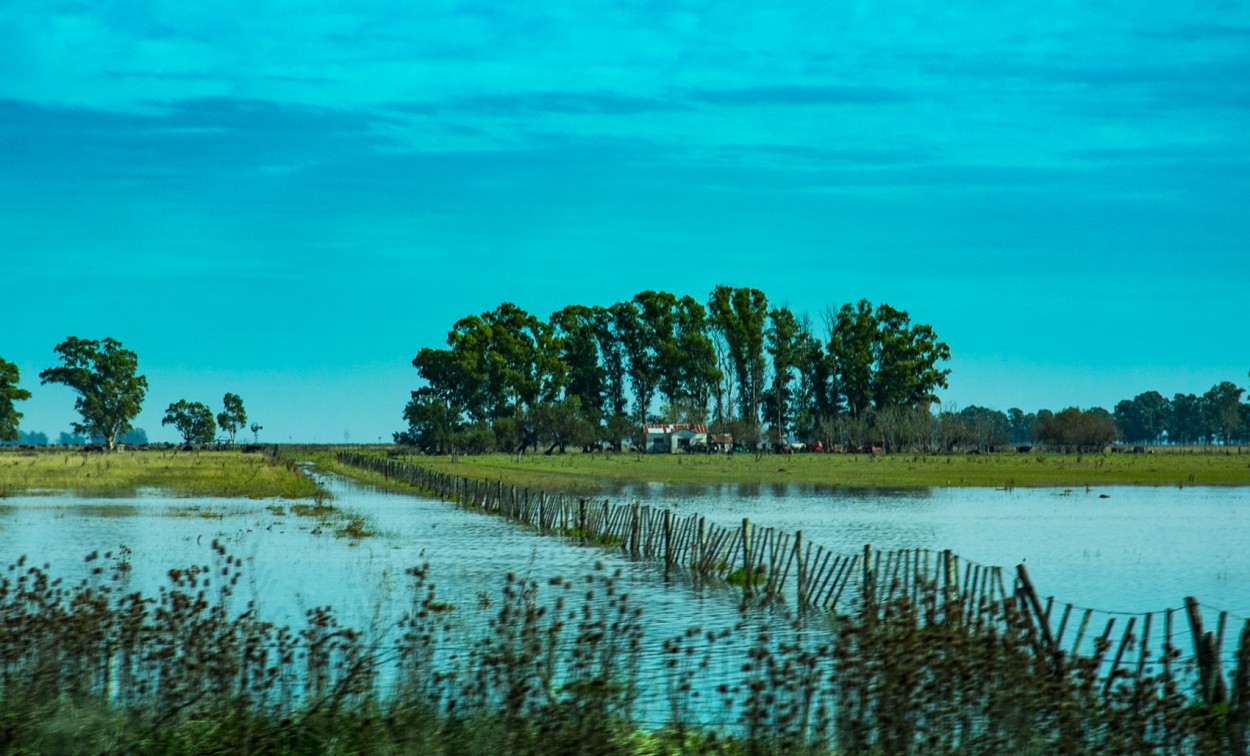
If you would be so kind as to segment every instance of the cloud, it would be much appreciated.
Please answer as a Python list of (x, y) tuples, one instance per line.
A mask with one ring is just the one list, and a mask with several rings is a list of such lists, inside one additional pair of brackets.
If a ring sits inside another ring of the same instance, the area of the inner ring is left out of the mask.
[(878, 148), (844, 149), (834, 149), (792, 144), (728, 144), (716, 148), (719, 152), (731, 158), (753, 155), (768, 158), (790, 159), (791, 161), (816, 166), (832, 164), (867, 165), (888, 165), (925, 162), (932, 160), (934, 156), (930, 150), (915, 148), (882, 149)]
[(1186, 24), (1170, 28), (1143, 30), (1137, 32), (1139, 36), (1149, 39), (1156, 40), (1160, 39), (1173, 41), (1196, 42), (1229, 39), (1236, 41), (1244, 40), (1250, 37), (1250, 25), (1218, 24)]
[(688, 90), (685, 96), (691, 100), (712, 105), (763, 106), (768, 105), (794, 105), (889, 104), (906, 102), (912, 99), (911, 95), (901, 90), (888, 88), (836, 85), (770, 85), (735, 88), (700, 88)]
[(73, 180), (69, 187), (91, 178), (149, 177), (155, 174), (202, 176), (233, 170), (262, 168), (317, 160), (330, 153), (368, 151), (393, 144), (392, 139), (379, 133), (379, 126), (391, 123), (384, 115), (348, 110), (229, 97), (211, 97), (147, 103), (144, 112), (129, 112), (73, 105), (47, 104), (0, 98), (0, 143), (6, 146), (8, 172), (27, 179)]
[(586, 92), (552, 91), (534, 91), (530, 92), (479, 95), (456, 98), (447, 103), (449, 108), (484, 115), (508, 116), (535, 113), (602, 115), (628, 115), (683, 110), (686, 106), (672, 101), (655, 98), (634, 96), (608, 91)]

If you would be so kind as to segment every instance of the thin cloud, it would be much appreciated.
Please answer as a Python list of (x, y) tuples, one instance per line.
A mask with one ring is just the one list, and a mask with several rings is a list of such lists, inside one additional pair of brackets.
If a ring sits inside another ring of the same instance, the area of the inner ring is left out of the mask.
[(634, 96), (608, 91), (586, 92), (556, 91), (533, 91), (529, 92), (480, 95), (456, 98), (448, 102), (448, 108), (482, 115), (499, 116), (511, 116), (535, 113), (577, 114), (592, 115), (629, 115), (680, 110), (685, 109), (683, 104), (655, 98)]
[(856, 149), (832, 149), (802, 145), (786, 144), (731, 144), (719, 147), (718, 151), (729, 157), (738, 157), (752, 154), (785, 158), (818, 166), (833, 163), (838, 164), (889, 165), (924, 162), (933, 159), (933, 152), (915, 148), (881, 149), (868, 148)]
[(735, 88), (702, 88), (689, 90), (685, 96), (693, 101), (714, 105), (788, 105), (801, 106), (855, 104), (890, 104), (907, 102), (913, 99), (909, 93), (899, 89), (837, 85), (773, 85)]

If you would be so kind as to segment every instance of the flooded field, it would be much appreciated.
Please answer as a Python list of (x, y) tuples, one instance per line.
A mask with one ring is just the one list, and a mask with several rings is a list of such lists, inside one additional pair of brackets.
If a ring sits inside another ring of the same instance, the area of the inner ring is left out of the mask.
[[(332, 509), (289, 500), (176, 498), (151, 490), (129, 498), (95, 498), (48, 494), (0, 499), (0, 553), (9, 564), (22, 555), (70, 582), (92, 578), (86, 554), (110, 552), (129, 561), (124, 587), (153, 595), (166, 583), (170, 568), (219, 563), (211, 548), (214, 540), (243, 561), (245, 581), (234, 600), (256, 599), (265, 618), (299, 627), (307, 610), (329, 605), (340, 622), (367, 631), (383, 641), (412, 600), (407, 569), (427, 562), (447, 619), (467, 641), (485, 626), (508, 573), (537, 580), (550, 597), (552, 577), (576, 581), (602, 567), (622, 572), (618, 585), (643, 612), (645, 652), (639, 677), (648, 689), (638, 702), (642, 722), (665, 722), (663, 643), (695, 625), (706, 630), (732, 627), (744, 620), (735, 589), (698, 583), (680, 569), (667, 576), (660, 564), (631, 561), (618, 552), (572, 545), (498, 518), (467, 511), (438, 500), (384, 492), (331, 477)], [(829, 489), (795, 486), (676, 487), (650, 484), (614, 490), (613, 501), (634, 499), (683, 514), (698, 512), (717, 524), (734, 527), (746, 516), (757, 526), (804, 532), (806, 538), (838, 553), (854, 553), (868, 543), (881, 550), (908, 548), (951, 549), (965, 559), (1011, 568), (1024, 559), (1041, 593), (1082, 608), (1139, 613), (1181, 607), (1184, 595), (1199, 596), (1209, 623), (1224, 609), (1236, 628), (1250, 612), (1250, 600), (1243, 588), (1250, 575), (1250, 553), (1241, 547), (1250, 522), (1250, 502), (1242, 489), (1184, 489), (1114, 488), (1093, 491), (1042, 489), (953, 489), (898, 491)], [(733, 720), (711, 700), (717, 683), (740, 678), (736, 667), (754, 636), (749, 629), (720, 642), (701, 681), (712, 721)], [(777, 627), (776, 616), (757, 606), (744, 617)], [(805, 624), (804, 636), (822, 635), (821, 619)], [(1177, 645), (1186, 645), (1179, 624)], [(564, 594), (577, 599), (582, 588)]]
[(720, 525), (735, 526), (748, 517), (754, 525), (792, 532), (802, 529), (804, 537), (837, 553), (854, 553), (868, 543), (881, 550), (912, 548), (950, 549), (966, 560), (1011, 568), (1024, 561), (1040, 594), (1085, 607), (1135, 613), (1181, 607), (1186, 594), (1242, 618), (1250, 615), (1250, 499), (1250, 489), (1239, 487), (1114, 487), (1090, 489), (1018, 488), (1010, 491), (982, 488), (955, 488), (898, 490), (825, 488), (796, 485), (737, 485), (705, 487), (641, 484), (617, 488), (611, 495), (699, 513)]

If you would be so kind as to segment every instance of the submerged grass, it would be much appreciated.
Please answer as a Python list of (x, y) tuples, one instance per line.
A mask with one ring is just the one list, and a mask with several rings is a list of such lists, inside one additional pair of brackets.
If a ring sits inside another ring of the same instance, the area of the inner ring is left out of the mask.
[(273, 497), (302, 498), (314, 496), (319, 487), (289, 460), (235, 450), (218, 451), (130, 450), (108, 454), (60, 449), (30, 450), (2, 449), (0, 453), (0, 496), (22, 492), (61, 491), (93, 495), (129, 495), (142, 488), (158, 488), (180, 495), (263, 498)]
[[(212, 562), (169, 571), (169, 584), (152, 597), (128, 590), (129, 555), (89, 555), (93, 576), (72, 588), (21, 559), (0, 575), (0, 751), (29, 753), (310, 753), (541, 754), (1245, 753), (1250, 710), (1250, 641), (1244, 633), (1227, 701), (1212, 707), (1190, 693), (1195, 675), (1169, 652), (1170, 665), (1124, 672), (1108, 685), (1098, 678), (1099, 659), (1074, 659), (1039, 647), (1034, 626), (1009, 603), (968, 616), (962, 603), (929, 586), (914, 604), (909, 595), (837, 619), (829, 630), (759, 610), (731, 629), (692, 628), (658, 646), (644, 641), (642, 612), (603, 569), (576, 580), (503, 575), (497, 591), (479, 594), (478, 612), (470, 615), (438, 598), (428, 565), (410, 569), (407, 608), (396, 625), (380, 633), (343, 626), (328, 607), (311, 608), (298, 628), (265, 622), (255, 602), (238, 603), (241, 563), (214, 541)], [(640, 697), (661, 691), (662, 714), (640, 715)]]
[(856, 487), (1099, 487), (1117, 485), (1141, 485), (1183, 487), (1198, 485), (1250, 485), (1250, 449), (1213, 447), (1204, 452), (1157, 451), (1149, 454), (1116, 453), (1070, 454), (1047, 452), (976, 454), (829, 454), (753, 455), (671, 455), (576, 453), (561, 455), (462, 455), (456, 458), (416, 455), (407, 458), (429, 469), (475, 479), (501, 480), (513, 485), (578, 494), (600, 491), (606, 482), (635, 481), (711, 485), (726, 483), (796, 483)]

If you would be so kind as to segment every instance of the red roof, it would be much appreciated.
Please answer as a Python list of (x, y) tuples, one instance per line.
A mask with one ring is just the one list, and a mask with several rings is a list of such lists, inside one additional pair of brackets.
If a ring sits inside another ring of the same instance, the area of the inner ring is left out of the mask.
[(706, 424), (681, 423), (672, 423), (670, 424), (644, 424), (642, 427), (644, 434), (649, 433), (655, 433), (670, 434), (682, 430), (687, 430), (699, 434), (703, 434), (707, 433), (707, 428)]

